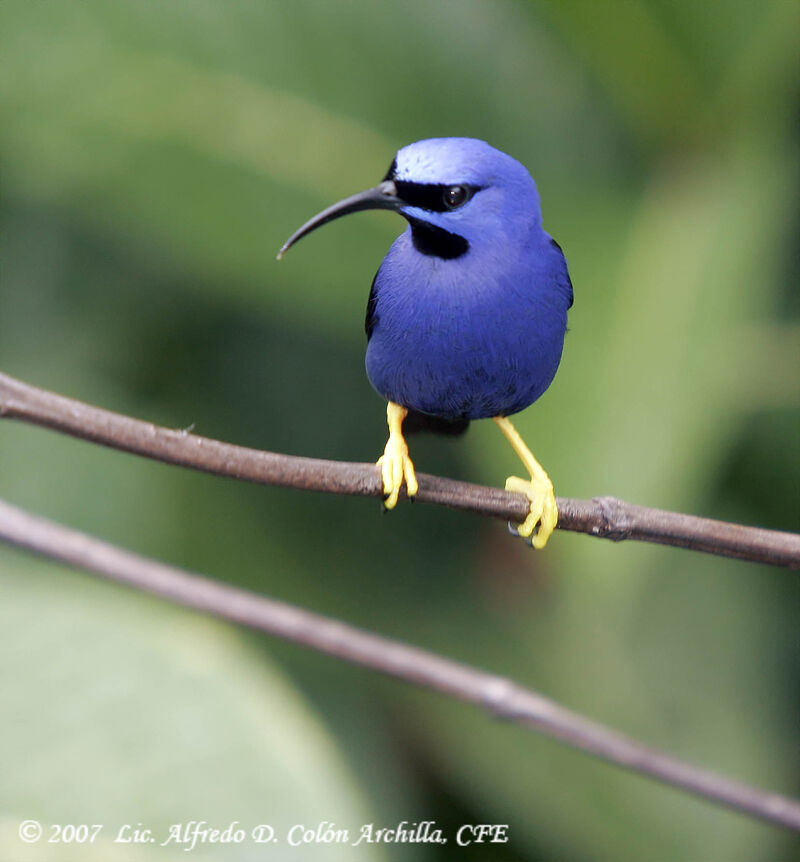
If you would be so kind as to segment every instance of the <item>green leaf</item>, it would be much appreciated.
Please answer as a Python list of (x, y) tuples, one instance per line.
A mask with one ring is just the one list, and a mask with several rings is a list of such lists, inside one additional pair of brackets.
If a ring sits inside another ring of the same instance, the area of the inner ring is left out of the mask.
[[(0, 684), (2, 688), (0, 754), (0, 805), (6, 818), (0, 833), (0, 855), (7, 859), (88, 860), (185, 859), (185, 845), (163, 844), (173, 824), (201, 820), (222, 830), (235, 821), (248, 832), (261, 823), (273, 825), (278, 843), (259, 846), (249, 839), (239, 844), (197, 846), (191, 855), (199, 859), (249, 859), (267, 849), (271, 858), (372, 859), (385, 858), (373, 845), (309, 844), (299, 850), (286, 843), (289, 830), (298, 823), (314, 828), (326, 821), (357, 835), (361, 824), (373, 818), (332, 738), (292, 685), (236, 629), (107, 584), (3, 552), (0, 561), (3, 601), (0, 607)], [(51, 836), (50, 824), (104, 824), (99, 843), (92, 849), (68, 844), (25, 847), (16, 834), (15, 824), (30, 817), (40, 821)], [(151, 829), (156, 841), (142, 845), (114, 844), (114, 839), (124, 823)]]

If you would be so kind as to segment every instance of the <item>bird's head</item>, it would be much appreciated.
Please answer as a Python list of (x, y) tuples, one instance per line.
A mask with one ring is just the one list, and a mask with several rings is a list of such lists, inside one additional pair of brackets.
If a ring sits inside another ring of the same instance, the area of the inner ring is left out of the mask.
[(345, 199), (320, 212), (295, 232), (279, 251), (279, 258), (297, 241), (321, 225), (348, 214), (366, 209), (388, 209), (398, 212), (409, 222), (415, 247), (423, 254), (449, 259), (460, 257), (476, 246), (501, 248), (510, 242), (520, 241), (541, 225), (540, 205), (535, 183), (523, 165), (504, 153), (477, 139), (465, 138), (434, 138), (413, 143), (398, 151), (383, 181), (375, 187)]

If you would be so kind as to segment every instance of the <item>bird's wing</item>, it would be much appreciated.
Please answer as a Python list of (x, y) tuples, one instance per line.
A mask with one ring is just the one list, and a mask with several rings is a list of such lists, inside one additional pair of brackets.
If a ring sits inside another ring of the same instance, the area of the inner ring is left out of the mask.
[(569, 301), (568, 307), (571, 308), (573, 304), (574, 298), (573, 288), (566, 259), (562, 249), (558, 242), (552, 238), (550, 240), (551, 244), (559, 258), (563, 269), (564, 285), (568, 291)]

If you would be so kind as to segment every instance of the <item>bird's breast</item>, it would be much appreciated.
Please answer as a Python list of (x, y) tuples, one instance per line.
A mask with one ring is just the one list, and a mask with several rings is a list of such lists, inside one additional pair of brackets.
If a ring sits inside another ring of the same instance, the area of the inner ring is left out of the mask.
[(374, 388), (385, 398), (415, 410), (448, 418), (482, 418), (515, 413), (532, 403), (549, 385), (559, 364), (566, 325), (566, 306), (557, 289), (557, 274), (532, 262), (486, 261), (470, 254), (451, 262), (411, 253), (400, 237), (377, 273), (370, 302), (371, 327), (366, 359), (367, 374)]

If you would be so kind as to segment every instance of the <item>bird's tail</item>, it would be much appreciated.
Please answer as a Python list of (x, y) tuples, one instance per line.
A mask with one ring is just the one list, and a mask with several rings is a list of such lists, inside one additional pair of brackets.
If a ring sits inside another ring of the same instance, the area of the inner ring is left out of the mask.
[(452, 420), (419, 412), (410, 409), (403, 423), (403, 431), (407, 434), (411, 434), (427, 432), (437, 434), (451, 436), (459, 436), (466, 432), (470, 423), (470, 419), (458, 419)]

